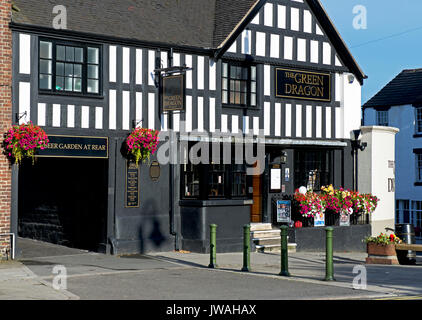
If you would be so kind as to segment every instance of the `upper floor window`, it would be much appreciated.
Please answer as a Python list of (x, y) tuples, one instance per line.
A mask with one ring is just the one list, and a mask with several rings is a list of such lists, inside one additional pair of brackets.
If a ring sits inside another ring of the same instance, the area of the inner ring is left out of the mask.
[(46, 92), (67, 93), (93, 95), (98, 95), (101, 93), (100, 78), (100, 62), (101, 58), (99, 46), (46, 40), (41, 40), (39, 44), (39, 89)]
[(416, 133), (421, 134), (422, 134), (422, 107), (418, 107), (417, 109), (416, 107), (416, 123), (415, 121), (416, 129)]
[(377, 123), (375, 123), (379, 126), (388, 126), (389, 124), (388, 114), (388, 110), (380, 110), (376, 111), (376, 117)]
[(418, 183), (422, 183), (422, 153), (417, 153), (416, 156), (416, 182)]
[(231, 62), (223, 62), (222, 67), (222, 103), (227, 104), (241, 106), (245, 107), (250, 106), (255, 107), (257, 104), (257, 81), (256, 66), (247, 65)]

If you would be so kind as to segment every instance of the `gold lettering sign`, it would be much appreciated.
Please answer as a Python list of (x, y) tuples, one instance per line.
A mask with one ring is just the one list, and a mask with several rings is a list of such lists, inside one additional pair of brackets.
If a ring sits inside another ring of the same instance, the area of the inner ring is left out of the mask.
[(185, 86), (184, 73), (179, 75), (169, 76), (163, 78), (162, 83), (162, 105), (163, 111), (167, 111), (184, 110), (185, 92)]
[(41, 157), (54, 157), (77, 158), (108, 158), (108, 138), (106, 137), (71, 136), (49, 135), (49, 142), (47, 146), (44, 150), (38, 150), (36, 156)]
[(329, 73), (321, 73), (306, 71), (276, 68), (276, 97), (311, 100), (322, 101), (331, 101), (331, 77)]

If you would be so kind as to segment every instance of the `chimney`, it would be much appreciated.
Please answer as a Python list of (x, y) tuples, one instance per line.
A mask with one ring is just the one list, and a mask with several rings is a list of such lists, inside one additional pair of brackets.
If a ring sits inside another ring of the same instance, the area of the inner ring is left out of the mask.
[[(9, 24), (11, 20), (12, 6), (12, 0), (0, 0), (0, 145), (3, 145), (4, 133), (12, 126), (12, 33)], [(11, 171), (12, 171), (10, 163), (1, 149), (0, 156), (0, 234), (7, 234), (11, 232)], [(0, 236), (0, 260), (5, 258), (7, 253), (10, 253), (10, 236)]]

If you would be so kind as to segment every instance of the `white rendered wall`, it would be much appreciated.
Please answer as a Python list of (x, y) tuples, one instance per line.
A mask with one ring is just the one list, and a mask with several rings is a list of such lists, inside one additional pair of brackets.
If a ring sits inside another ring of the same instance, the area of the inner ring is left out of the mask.
[[(340, 82), (343, 86), (336, 90), (342, 94), (341, 107), (342, 120), (343, 134), (343, 138), (349, 139), (351, 136), (351, 131), (359, 129), (361, 125), (361, 107), (362, 103), (361, 98), (362, 92), (362, 88), (359, 81), (352, 74), (344, 73)], [(353, 76), (354, 80), (351, 84), (348, 76)]]
[(388, 190), (388, 179), (395, 179), (395, 173), (394, 168), (389, 167), (389, 161), (395, 161), (395, 137), (399, 129), (390, 127), (370, 126), (361, 127), (362, 132), (361, 141), (368, 143), (367, 147), (363, 152), (359, 150), (358, 177), (358, 188), (361, 193), (371, 193), (380, 199), (378, 206), (371, 217), (372, 233), (374, 235), (384, 232), (386, 227), (394, 229), (395, 221), (395, 193)]
[[(393, 106), (388, 110), (389, 125), (400, 129), (400, 132), (396, 136), (395, 140), (396, 146), (396, 199), (415, 201), (422, 201), (421, 187), (415, 187), (414, 184), (416, 177), (415, 157), (412, 149), (422, 148), (422, 138), (414, 138), (415, 130), (415, 108), (411, 105), (404, 105), (402, 106)], [(376, 125), (376, 111), (372, 108), (367, 108), (365, 111), (365, 125)]]

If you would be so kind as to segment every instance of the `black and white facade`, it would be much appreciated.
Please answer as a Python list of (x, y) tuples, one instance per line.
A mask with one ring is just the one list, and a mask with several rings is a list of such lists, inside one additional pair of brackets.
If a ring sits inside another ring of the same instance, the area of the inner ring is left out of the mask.
[[(309, 172), (318, 171), (314, 188), (327, 184), (353, 188), (353, 160), (350, 143), (351, 131), (360, 127), (361, 87), (365, 77), (317, 0), (288, 0), (242, 1), (245, 11), (232, 15), (241, 17), (232, 23), (232, 27), (214, 38), (212, 48), (199, 43), (176, 44), (165, 37), (149, 40), (106, 34), (112, 28), (56, 30), (36, 23), (25, 9), (30, 1), (15, 1), (19, 8), (11, 25), (13, 32), (13, 113), (17, 122), (31, 121), (40, 126), (51, 136), (108, 138), (107, 155), (102, 158), (67, 157), (39, 157), (35, 165), (27, 164), (14, 169), (13, 192), (13, 228), (22, 235), (104, 252), (139, 252), (181, 249), (202, 252), (207, 251), (208, 223), (218, 223), (221, 239), (220, 250), (239, 250), (242, 242), (242, 225), (251, 222), (273, 222), (271, 207), (272, 198), (293, 194), (295, 189), (310, 182)], [(232, 164), (227, 166), (209, 165), (205, 166), (179, 165), (170, 170), (169, 165), (160, 165), (159, 177), (152, 179), (150, 165), (144, 164), (139, 171), (139, 207), (131, 208), (126, 205), (127, 171), (128, 163), (122, 150), (123, 142), (135, 125), (167, 132), (172, 127), (181, 140), (189, 140), (189, 133), (194, 131), (257, 135), (261, 129), (265, 137), (265, 171), (259, 178), (245, 177), (245, 166)], [(313, 74), (329, 74), (329, 100), (276, 97), (276, 72), (278, 68)], [(155, 69), (169, 67), (171, 61), (173, 66), (185, 66), (191, 68), (186, 74), (186, 110), (172, 114), (160, 113), (160, 96)], [(270, 167), (279, 163), (282, 173), (280, 190), (270, 192)], [(215, 24), (219, 23), (218, 13), (229, 1), (217, 0)], [(39, 7), (52, 11), (53, 5), (43, 2)], [(284, 163), (279, 160), (283, 151), (288, 158)], [(175, 182), (172, 191), (169, 181)]]

